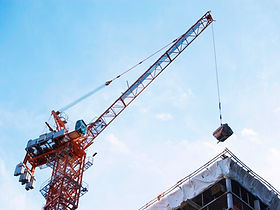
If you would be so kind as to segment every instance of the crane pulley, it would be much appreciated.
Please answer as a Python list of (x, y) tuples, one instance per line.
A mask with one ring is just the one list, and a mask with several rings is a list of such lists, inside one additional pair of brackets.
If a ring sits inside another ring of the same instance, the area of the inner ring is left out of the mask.
[[(85, 95), (59, 111), (52, 111), (52, 115), (55, 121), (56, 127), (52, 128), (48, 125), (50, 132), (40, 135), (37, 139), (29, 140), (25, 149), (27, 152), (23, 162), (17, 165), (14, 176), (20, 176), (19, 180), (22, 184), (26, 184), (26, 190), (34, 188), (35, 181), (34, 174), (35, 168), (44, 165), (52, 167), (52, 175), (44, 187), (40, 191), (47, 201), (43, 209), (64, 209), (71, 210), (77, 208), (80, 196), (84, 195), (87, 191), (86, 184), (82, 181), (83, 173), (90, 164), (85, 163), (86, 159), (86, 150), (94, 141), (97, 136), (133, 101), (146, 88), (194, 41), (213, 21), (209, 10), (188, 30), (178, 38), (172, 41), (168, 46), (171, 45), (138, 79), (108, 108), (93, 122), (87, 125), (83, 120), (77, 120), (74, 131), (68, 131), (65, 125), (66, 121), (60, 115), (61, 111), (68, 109), (89, 95)], [(122, 74), (107, 82), (98, 88), (110, 85), (110, 83), (121, 76)], [(140, 65), (145, 59), (137, 64)], [(97, 90), (93, 90), (90, 94)]]

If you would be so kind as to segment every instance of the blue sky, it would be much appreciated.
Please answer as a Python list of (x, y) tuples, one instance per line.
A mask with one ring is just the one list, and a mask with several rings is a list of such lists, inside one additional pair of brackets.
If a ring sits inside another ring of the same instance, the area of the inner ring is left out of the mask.
[[(207, 11), (211, 10), (216, 21), (214, 25), (215, 31), (218, 66), (220, 79), (224, 121), (229, 123), (235, 133), (227, 142), (217, 145), (211, 133), (219, 126), (211, 28), (207, 29), (183, 54), (179, 56), (157, 80), (147, 89), (98, 137), (88, 153), (98, 152), (94, 166), (84, 173), (84, 179), (89, 185), (89, 192), (80, 199), (80, 209), (137, 209), (217, 154), (227, 147), (251, 168), (280, 190), (279, 172), (280, 150), (279, 138), (280, 104), (279, 60), (280, 54), (280, 27), (279, 19), (280, 3), (276, 1), (247, 0), (225, 1), (171, 1), (166, 0), (120, 1), (99, 0), (77, 1), (8, 1), (0, 0), (0, 89), (0, 172), (2, 179), (0, 183), (0, 200), (6, 209), (38, 209), (44, 205), (44, 200), (39, 191), (40, 186), (50, 175), (50, 169), (37, 170), (35, 174), (38, 182), (35, 190), (26, 192), (13, 174), (14, 166), (24, 159), (26, 142), (37, 137), (44, 131), (44, 122), (49, 119), (51, 109), (59, 109), (127, 69), (182, 34)], [(76, 120), (83, 119), (87, 122), (100, 115), (126, 88), (126, 81), (131, 83), (154, 61), (153, 59), (68, 111), (70, 129)]]

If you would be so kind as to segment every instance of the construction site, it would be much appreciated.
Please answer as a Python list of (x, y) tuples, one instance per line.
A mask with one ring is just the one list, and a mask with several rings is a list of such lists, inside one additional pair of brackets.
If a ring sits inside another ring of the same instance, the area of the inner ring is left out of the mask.
[[(279, 35), (273, 31), (262, 37), (263, 41), (253, 42), (262, 27), (273, 24), (274, 10), (265, 18), (257, 13), (264, 5), (260, 2), (254, 5), (248, 1), (240, 11), (241, 16), (234, 14), (231, 8), (239, 9), (238, 3), (217, 3), (214, 10), (202, 9), (199, 3), (193, 3), (193, 11), (185, 15), (185, 9), (192, 10), (187, 5), (181, 6), (182, 1), (173, 4), (167, 3), (156, 9), (157, 13), (149, 16), (156, 6), (147, 7), (148, 2), (123, 4), (90, 1), (79, 4), (70, 2), (69, 8), (60, 3), (55, 7), (49, 3), (5, 4), (5, 11), (12, 11), (19, 15), (14, 20), (19, 32), (9, 32), (16, 35), (7, 38), (9, 43), (18, 39), (18, 34), (23, 33), (22, 44), (28, 53), (21, 53), (23, 57), (16, 65), (23, 66), (24, 71), (14, 78), (14, 89), (3, 86), (10, 93), (1, 97), (6, 100), (0, 108), (3, 118), (0, 124), (4, 133), (0, 142), (0, 173), (2, 177), (0, 202), (4, 204), (2, 209), (31, 210), (41, 208), (45, 210), (123, 209), (156, 210), (280, 210), (279, 174), (280, 146), (277, 141), (280, 137), (277, 123), (280, 119), (280, 84), (275, 70)], [(54, 17), (38, 13), (48, 7), (52, 9)], [(173, 8), (179, 12), (169, 20), (167, 16)], [(8, 46), (3, 61), (9, 60)], [(261, 26), (247, 25), (253, 20)], [(8, 197), (14, 197), (20, 202), (14, 202)], [(280, 8), (280, 4), (274, 3), (274, 8)], [(252, 10), (255, 16), (246, 16)], [(42, 67), (41, 71), (34, 71), (38, 66)], [(114, 13), (116, 7), (122, 12)], [(16, 140), (7, 143), (8, 138)], [(34, 50), (29, 49), (27, 45), (33, 46)], [(103, 22), (97, 22), (103, 16)], [(76, 15), (71, 14), (71, 9)]]

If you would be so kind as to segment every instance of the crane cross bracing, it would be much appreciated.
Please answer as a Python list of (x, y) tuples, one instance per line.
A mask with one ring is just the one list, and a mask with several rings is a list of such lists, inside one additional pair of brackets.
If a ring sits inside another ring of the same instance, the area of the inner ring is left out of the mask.
[(149, 69), (132, 84), (112, 105), (94, 122), (89, 125), (87, 131), (92, 137), (89, 141), (85, 143), (84, 148), (86, 148), (92, 144), (94, 138), (98, 136), (102, 131), (104, 129), (141, 93), (172, 61), (174, 61), (176, 57), (194, 41), (207, 26), (213, 22), (213, 20), (210, 14), (210, 11), (209, 11), (199, 19), (190, 29), (177, 39), (175, 43), (152, 65), (151, 65)]

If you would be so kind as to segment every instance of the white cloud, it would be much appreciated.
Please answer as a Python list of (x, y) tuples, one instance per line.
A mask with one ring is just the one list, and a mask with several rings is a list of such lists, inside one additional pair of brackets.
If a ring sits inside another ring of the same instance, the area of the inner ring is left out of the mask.
[(278, 107), (274, 109), (275, 114), (276, 113), (280, 113), (280, 107)]
[(170, 120), (174, 117), (169, 113), (159, 113), (161, 114), (156, 114), (156, 116), (155, 117), (160, 120), (165, 121)]
[(252, 129), (246, 128), (245, 128), (241, 131), (241, 135), (250, 141), (256, 144), (260, 144), (262, 143), (258, 136), (257, 132)]
[(126, 144), (121, 141), (113, 134), (110, 134), (106, 136), (107, 141), (109, 141), (110, 145), (110, 149), (114, 152), (124, 154), (129, 154), (131, 153), (129, 148), (128, 148)]
[(275, 158), (280, 159), (280, 151), (278, 149), (274, 148), (270, 148), (269, 151), (271, 155), (272, 158)]
[(144, 113), (148, 113), (149, 111), (149, 109), (147, 108), (142, 108), (141, 107), (140, 112)]
[(173, 105), (177, 107), (180, 107), (185, 106), (185, 105), (190, 97), (194, 95), (192, 90), (189, 88), (185, 89), (179, 88), (173, 92), (177, 92), (179, 94), (172, 94), (171, 100), (173, 101)]
[(258, 134), (252, 129), (244, 128), (241, 132), (242, 136), (248, 137), (249, 136), (255, 136)]
[(1, 118), (0, 126), (8, 128), (13, 127), (11, 128), (19, 130), (25, 133), (29, 133), (32, 131), (37, 130), (41, 130), (45, 125), (42, 123), (44, 119), (44, 115), (41, 115), (37, 113), (23, 109), (17, 110), (12, 110), (4, 109), (0, 108), (0, 112)]
[(273, 185), (278, 191), (280, 186), (279, 179), (280, 168), (278, 167), (277, 166), (280, 160), (280, 150), (276, 148), (271, 148), (271, 147), (264, 150), (262, 157), (264, 161), (264, 162), (260, 168), (261, 173), (260, 175)]
[(189, 87), (186, 91), (186, 93), (185, 91), (182, 95), (182, 97), (185, 97), (193, 95), (193, 93), (191, 89)]

